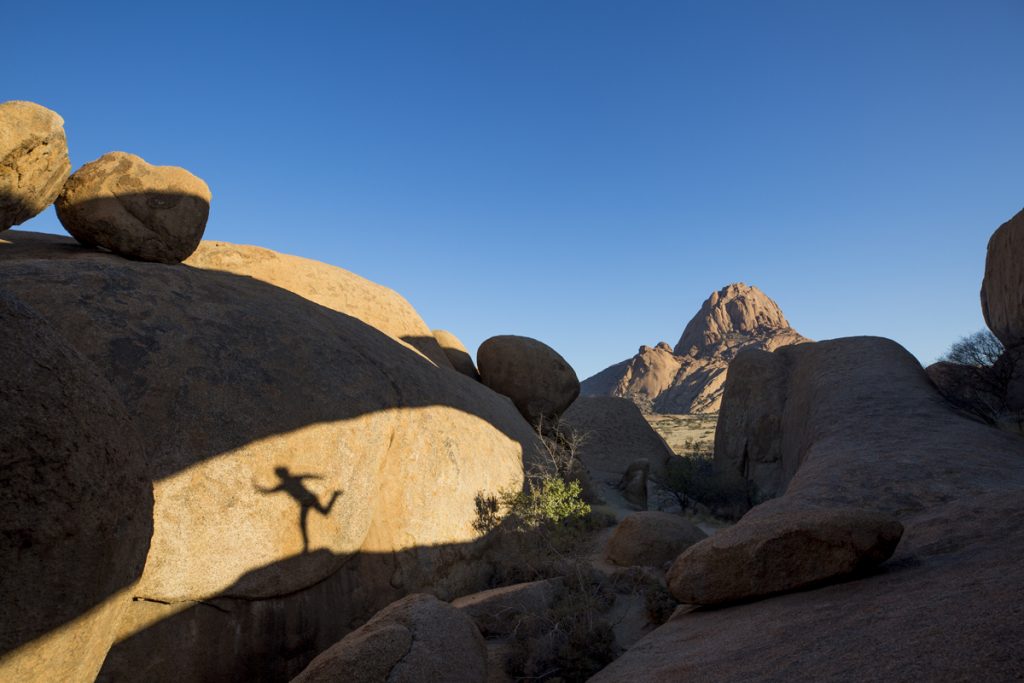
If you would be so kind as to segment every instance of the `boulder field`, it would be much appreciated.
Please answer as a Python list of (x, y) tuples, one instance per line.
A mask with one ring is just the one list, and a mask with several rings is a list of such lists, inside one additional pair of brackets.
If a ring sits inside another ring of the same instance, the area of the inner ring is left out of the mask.
[[(392, 601), (426, 586), (443, 598), (482, 589), (481, 568), (474, 563), (474, 498), (478, 494), (521, 485), (524, 453), (537, 448), (536, 436), (506, 397), (434, 363), (393, 336), (427, 327), (398, 295), (326, 266), (314, 278), (300, 272), (310, 262), (259, 255), (274, 263), (274, 285), (250, 272), (230, 273), (233, 259), (247, 251), (234, 245), (208, 245), (203, 268), (132, 261), (82, 247), (68, 239), (10, 230), (0, 236), (0, 290), (38, 317), (37, 325), (63, 347), (62, 365), (51, 366), (46, 345), (24, 343), (25, 360), (59, 369), (68, 364), (67, 383), (77, 371), (96, 378), (82, 381), (82, 392), (96, 382), (95, 400), (102, 403), (116, 425), (98, 420), (93, 426), (114, 441), (87, 466), (71, 464), (73, 471), (89, 471), (98, 493), (131, 479), (131, 468), (116, 466), (117, 457), (144, 459), (144, 480), (152, 483), (152, 536), (141, 576), (134, 576), (144, 545), (117, 551), (109, 579), (92, 583), (75, 572), (95, 570), (69, 562), (53, 562), (48, 579), (54, 585), (87, 585), (110, 595), (89, 595), (83, 601), (105, 605), (104, 598), (117, 602), (109, 614), (124, 610), (98, 679), (113, 680), (283, 680), (298, 674), (319, 653)], [(346, 288), (372, 289), (381, 304), (378, 316), (390, 307), (406, 320), (379, 322), (386, 332), (359, 319), (366, 311), (346, 311)], [(60, 496), (35, 496), (15, 512), (17, 520), (51, 518), (69, 509)], [(52, 394), (19, 408), (24, 421), (61, 407), (72, 395), (62, 396), (60, 382), (38, 390)], [(118, 496), (110, 495), (110, 518), (146, 504), (126, 483)], [(55, 618), (79, 625), (87, 605), (69, 605)], [(0, 655), (0, 679), (30, 642)], [(27, 455), (26, 446), (4, 452), (6, 472)], [(73, 530), (82, 539), (94, 538), (106, 522), (100, 518), (95, 529)], [(96, 623), (97, 653), (110, 632)], [(84, 641), (76, 636), (63, 641), (65, 649)], [(82, 488), (68, 487), (67, 496), (84, 495)], [(14, 593), (33, 584), (3, 586)], [(128, 584), (130, 603), (117, 591)], [(310, 289), (329, 300), (317, 304)]]
[[(1019, 510), (1024, 494), (1024, 439), (963, 417), (942, 399), (916, 360), (894, 341), (862, 337), (796, 345), (773, 352), (743, 351), (729, 369), (716, 441), (716, 466), (738, 478), (755, 472), (759, 482), (771, 482), (782, 495), (750, 510), (718, 543), (738, 547), (737, 537), (783, 538), (787, 525), (813, 530), (813, 543), (805, 543), (808, 532), (760, 559), (774, 567), (757, 589), (749, 592), (750, 571), (727, 588), (729, 601), (774, 592), (771, 580), (808, 569), (821, 573), (827, 554), (847, 552), (852, 543), (837, 541), (837, 529), (849, 523), (849, 534), (861, 534), (859, 557), (878, 551), (880, 561), (897, 530), (888, 519), (897, 519), (904, 532), (890, 560), (876, 569), (851, 574), (844, 582), (714, 609), (684, 608), (596, 676), (593, 681), (693, 681), (966, 680), (1009, 680), (1024, 674), (1018, 646), (1024, 639), (1018, 599), (1024, 592), (1024, 531)], [(705, 551), (716, 542), (716, 534), (680, 555), (669, 574), (676, 596), (701, 573), (713, 570), (720, 557)], [(856, 510), (864, 519), (829, 520), (821, 511)], [(865, 534), (869, 527), (877, 530), (878, 547)]]

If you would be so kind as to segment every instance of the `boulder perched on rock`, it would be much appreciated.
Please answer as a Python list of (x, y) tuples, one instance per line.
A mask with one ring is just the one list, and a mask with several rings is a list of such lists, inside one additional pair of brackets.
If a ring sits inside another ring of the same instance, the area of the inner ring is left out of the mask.
[(557, 418), (579, 395), (580, 385), (575, 371), (555, 350), (539, 341), (526, 337), (510, 335), (490, 337), (479, 348), (477, 354), (477, 366), (483, 383), (491, 389), (512, 399), (516, 407), (531, 425), (537, 425), (542, 420)]
[(692, 545), (706, 538), (706, 534), (689, 521), (675, 514), (652, 511), (641, 511), (629, 515), (618, 524), (609, 538), (605, 550), (605, 556), (610, 562), (623, 566), (648, 566), (660, 569)]
[(523, 451), (537, 449), (536, 436), (506, 398), (433, 363), (364, 322), (255, 279), (226, 272), (138, 262), (75, 246), (73, 241), (11, 230), (0, 236), (0, 283), (45, 319), (111, 386), (126, 410), (125, 429), (139, 432), (155, 494), (154, 529), (146, 566), (101, 674), (107, 680), (283, 680), (298, 673), (311, 658), (394, 599), (427, 586), (443, 595), (463, 594), (484, 587), (474, 563), (476, 495), (522, 485)]
[(507, 636), (515, 633), (524, 615), (540, 615), (551, 608), (558, 596), (562, 594), (564, 587), (561, 579), (549, 579), (517, 584), (492, 589), (457, 598), (451, 604), (471, 618), (483, 635), (489, 638)]
[(21, 101), (0, 102), (0, 231), (22, 223), (38, 214), (55, 201), (70, 173), (70, 165), (62, 118), (54, 112), (37, 104)]
[(7, 292), (0, 289), (0, 355), (5, 365), (0, 377), (0, 412), (5, 423), (0, 431), (0, 667), (0, 681), (94, 680), (116, 635), (117, 626), (143, 569), (152, 531), (153, 492), (147, 477), (144, 449), (115, 390), (46, 320)]
[(235, 244), (217, 241), (204, 241), (184, 263), (189, 266), (250, 277), (289, 291), (325, 307), (356, 318), (415, 350), (439, 367), (448, 367), (450, 361), (415, 308), (403, 296), (391, 289), (336, 266), (255, 246)]
[(892, 555), (903, 532), (902, 524), (888, 515), (851, 509), (786, 510), (774, 515), (761, 515), (758, 519), (723, 530), (683, 552), (674, 562), (667, 576), (669, 588), (675, 598), (683, 603), (709, 605), (740, 601), (819, 584), (824, 581), (866, 572), (886, 560)]
[(1007, 348), (1024, 345), (1024, 209), (996, 230), (989, 240), (981, 296), (982, 311), (987, 325)]
[(314, 659), (300, 675), (292, 679), (292, 683), (416, 683), (423, 681), (449, 681), (453, 683), (482, 683), (487, 673), (487, 653), (483, 638), (469, 617), (452, 606), (426, 594), (412, 594), (386, 607), (362, 627), (354, 631)]
[[(868, 577), (713, 610), (699, 610), (677, 614), (592, 679), (597, 683), (645, 680), (700, 680), (712, 672), (717, 681), (781, 680), (790, 681), (847, 680), (852, 672), (864, 680), (1014, 680), (1024, 674), (1018, 643), (1024, 639), (1018, 596), (1024, 593), (1024, 529), (1019, 522), (1019, 508), (1024, 492), (1024, 440), (958, 414), (938, 393), (915, 358), (893, 341), (865, 336), (781, 348), (785, 367), (776, 377), (783, 386), (762, 385), (766, 396), (749, 394), (751, 416), (733, 424), (757, 425), (756, 414), (774, 414), (781, 497), (751, 509), (735, 526), (690, 549), (751, 535), (766, 539), (792, 514), (853, 508), (898, 519), (905, 531), (890, 561)], [(747, 462), (742, 453), (718, 450), (715, 457), (742, 477)], [(747, 440), (739, 438), (725, 442), (740, 450)], [(729, 370), (731, 381), (742, 366), (736, 362)], [(738, 416), (744, 412), (743, 400), (733, 405)], [(722, 411), (732, 401), (727, 385)], [(719, 431), (735, 427), (720, 421)]]
[(211, 193), (205, 182), (182, 168), (151, 165), (138, 156), (122, 152), (111, 152), (81, 167), (68, 180), (56, 201), (57, 215), (65, 229), (83, 245), (102, 247), (130, 259), (172, 264), (184, 260), (196, 249), (203, 235), (210, 209)]
[(441, 347), (453, 368), (472, 379), (479, 380), (479, 374), (467, 349), (455, 335), (445, 330), (433, 330), (433, 336)]

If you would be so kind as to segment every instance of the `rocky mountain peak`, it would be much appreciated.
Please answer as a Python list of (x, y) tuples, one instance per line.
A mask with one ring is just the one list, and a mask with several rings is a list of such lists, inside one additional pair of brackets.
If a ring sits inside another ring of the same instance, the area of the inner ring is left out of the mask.
[(711, 294), (694, 317), (690, 320), (674, 350), (674, 354), (702, 357), (719, 353), (722, 349), (749, 341), (753, 337), (766, 337), (791, 328), (778, 305), (758, 288), (742, 283), (733, 283)]

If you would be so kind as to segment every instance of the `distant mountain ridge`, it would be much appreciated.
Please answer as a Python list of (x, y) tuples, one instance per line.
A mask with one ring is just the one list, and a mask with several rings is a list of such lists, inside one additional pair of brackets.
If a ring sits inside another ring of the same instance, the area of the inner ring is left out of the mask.
[(777, 304), (758, 288), (742, 283), (734, 283), (712, 293), (687, 325), (675, 347), (663, 341), (652, 347), (643, 344), (635, 356), (607, 368), (581, 383), (582, 395), (608, 395), (629, 398), (645, 411), (663, 413), (713, 413), (719, 410), (728, 363), (741, 349), (750, 348), (772, 351), (783, 346), (810, 341), (791, 327)]

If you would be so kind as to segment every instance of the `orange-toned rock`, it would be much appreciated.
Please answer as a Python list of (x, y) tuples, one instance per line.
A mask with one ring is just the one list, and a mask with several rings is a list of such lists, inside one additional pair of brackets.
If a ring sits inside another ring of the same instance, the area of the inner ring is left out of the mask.
[(455, 335), (445, 330), (433, 330), (433, 336), (441, 347), (453, 368), (472, 379), (479, 380), (479, 374), (467, 349)]
[(70, 165), (62, 118), (54, 112), (35, 103), (20, 101), (0, 102), (0, 231), (20, 224), (38, 214), (55, 201), (70, 173)]
[(184, 169), (171, 166), (154, 166), (134, 154), (111, 152), (81, 167), (68, 180), (56, 201), (57, 215), (65, 229), (83, 245), (102, 247), (130, 259), (175, 264), (188, 257), (197, 247), (203, 235), (210, 210), (211, 193), (205, 182)]

